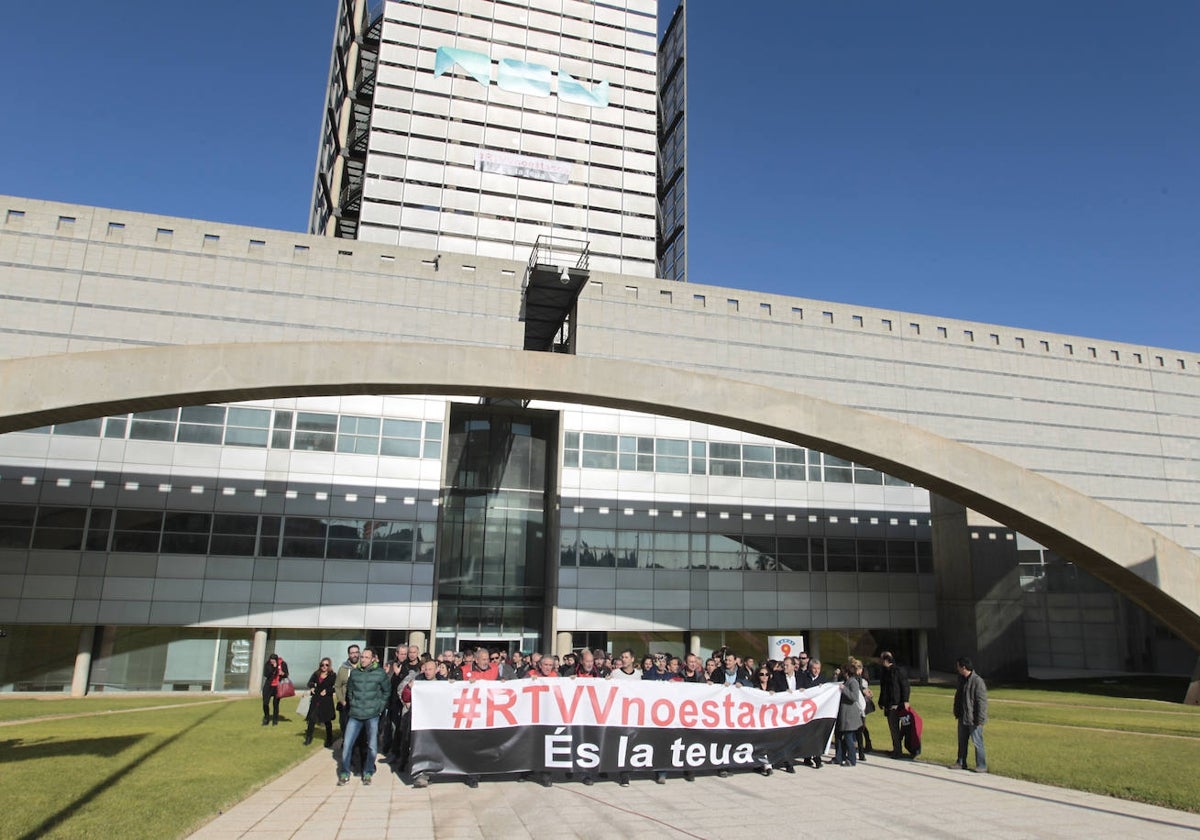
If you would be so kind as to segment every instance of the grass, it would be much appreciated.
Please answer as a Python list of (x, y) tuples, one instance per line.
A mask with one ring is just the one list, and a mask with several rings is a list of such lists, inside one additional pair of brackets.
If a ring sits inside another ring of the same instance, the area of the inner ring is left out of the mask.
[[(318, 749), (302, 747), (303, 726), (293, 716), (276, 727), (260, 727), (260, 701), (256, 698), (230, 700), (208, 695), (123, 696), (71, 699), (16, 698), (0, 700), (0, 804), (4, 814), (4, 838), (156, 838), (184, 836)], [(984, 731), (992, 773), (1200, 813), (1200, 709), (1152, 699), (1157, 689), (1150, 685), (1101, 686), (1101, 694), (1087, 683), (1052, 687), (998, 686), (990, 690), (989, 721)], [(916, 685), (911, 700), (926, 721), (921, 761), (949, 764), (955, 759), (956, 731), (952, 711), (952, 688)], [(877, 748), (888, 745), (887, 725), (880, 714), (868, 717)]]
[[(183, 836), (310, 754), (314, 748), (302, 747), (303, 728), (297, 719), (283, 720), (278, 727), (260, 727), (261, 700), (254, 698), (122, 714), (75, 717), (0, 726), (0, 807), (5, 815), (3, 835), (14, 838), (158, 838)], [(90, 699), (50, 702), (78, 704), (78, 713), (104, 709)], [(142, 699), (147, 706), (164, 704), (162, 698), (118, 698), (123, 701)], [(28, 716), (38, 716), (42, 710), (38, 702), (24, 705)]]
[[(989, 719), (984, 731), (991, 773), (1200, 813), (1200, 790), (1195, 781), (1200, 775), (1200, 708), (1159, 701), (1122, 698), (1109, 692), (1099, 696), (1058, 686), (1052, 691), (1001, 687), (989, 691)], [(912, 702), (925, 720), (922, 761), (950, 764), (956, 757), (956, 724), (952, 714), (953, 690), (944, 686), (913, 687)], [(868, 720), (877, 747), (886, 745), (888, 738), (884, 719), (872, 715)]]
[(92, 713), (122, 711), (158, 706), (176, 705), (203, 702), (211, 703), (217, 696), (210, 694), (176, 694), (128, 695), (98, 694), (79, 699), (31, 696), (14, 693), (0, 698), (0, 723), (38, 717), (86, 714)]

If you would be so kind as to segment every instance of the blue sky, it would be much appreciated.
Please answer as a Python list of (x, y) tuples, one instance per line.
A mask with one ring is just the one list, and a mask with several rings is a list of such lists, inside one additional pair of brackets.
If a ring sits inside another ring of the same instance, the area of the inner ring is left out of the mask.
[[(1149, 3), (1063, 0), (993, 4), (938, 2), (691, 2), (689, 14), (691, 280), (700, 282), (1192, 351), (1200, 346), (1200, 96), (1200, 3), (1176, 0)], [(335, 12), (334, 0), (250, 3), (215, 0), (201, 4), (60, 1), (54, 4), (6, 3), (0, 11), (0, 52), (9, 71), (8, 106), (0, 137), (0, 193), (294, 230), (305, 229)]]

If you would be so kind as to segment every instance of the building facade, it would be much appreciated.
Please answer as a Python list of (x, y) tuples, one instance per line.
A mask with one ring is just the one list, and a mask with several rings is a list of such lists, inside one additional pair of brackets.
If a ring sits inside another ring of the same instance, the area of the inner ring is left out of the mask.
[(576, 0), (387, 0), (378, 8), (356, 0), (341, 0), (320, 147), (310, 231), (374, 242), (520, 260), (526, 259), (539, 237), (588, 242), (593, 269), (653, 277), (656, 259), (657, 0), (631, 0), (601, 4)]

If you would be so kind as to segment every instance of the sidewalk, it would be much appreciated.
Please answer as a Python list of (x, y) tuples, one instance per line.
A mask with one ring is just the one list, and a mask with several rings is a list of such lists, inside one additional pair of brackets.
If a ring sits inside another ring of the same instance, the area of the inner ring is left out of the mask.
[(332, 756), (323, 750), (192, 835), (193, 840), (271, 840), (294, 837), (439, 839), (444, 838), (568, 838), (753, 840), (780, 835), (803, 837), (829, 836), (852, 824), (856, 836), (1014, 840), (1018, 838), (1196, 838), (1200, 829), (1200, 816), (1116, 799), (989, 775), (979, 775), (918, 762), (894, 761), (877, 755), (853, 768), (827, 766), (819, 770), (798, 766), (794, 775), (778, 772), (766, 779), (755, 773), (738, 773), (730, 777), (703, 776), (690, 783), (673, 776), (665, 786), (637, 776), (628, 789), (601, 780), (591, 788), (576, 782), (557, 782), (550, 790), (533, 783), (483, 780), (477, 790), (449, 778), (422, 790), (411, 789), (384, 764), (368, 788), (356, 776), (346, 787), (337, 788)]

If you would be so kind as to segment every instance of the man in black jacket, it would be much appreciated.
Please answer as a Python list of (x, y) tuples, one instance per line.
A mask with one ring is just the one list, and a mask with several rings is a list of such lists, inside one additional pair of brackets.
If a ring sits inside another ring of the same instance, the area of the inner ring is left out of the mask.
[(910, 685), (907, 676), (902, 668), (896, 665), (894, 655), (888, 651), (883, 651), (880, 656), (882, 668), (880, 683), (880, 705), (885, 712), (892, 741), (892, 749), (888, 756), (899, 759), (902, 754), (902, 736), (899, 719), (910, 710)]

